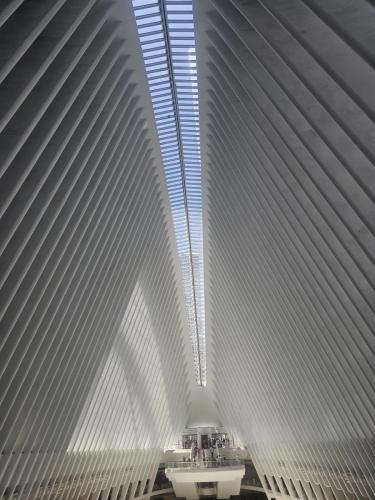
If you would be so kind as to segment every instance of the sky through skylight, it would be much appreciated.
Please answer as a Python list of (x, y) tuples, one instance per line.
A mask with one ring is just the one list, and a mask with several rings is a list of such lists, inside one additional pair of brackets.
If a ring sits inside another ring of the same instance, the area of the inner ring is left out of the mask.
[(197, 382), (201, 385), (206, 385), (206, 351), (203, 270), (202, 191), (199, 122), (195, 38), (192, 0), (132, 0), (145, 65), (164, 167), (176, 237), (178, 253), (182, 271), (185, 300)]

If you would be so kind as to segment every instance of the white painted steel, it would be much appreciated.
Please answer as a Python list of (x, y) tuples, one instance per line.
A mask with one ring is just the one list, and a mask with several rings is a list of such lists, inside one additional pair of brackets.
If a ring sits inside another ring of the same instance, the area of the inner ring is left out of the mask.
[(149, 497), (164, 447), (174, 443), (185, 426), (193, 377), (181, 280), (167, 192), (131, 4), (101, 0), (16, 1), (1, 10), (0, 55), (0, 233), (0, 329), (0, 418), (0, 494), (10, 498), (119, 498)]
[[(11, 0), (0, 4), (0, 497), (29, 499), (148, 499), (164, 447), (172, 447), (196, 410), (190, 402), (194, 380), (181, 272), (163, 165), (131, 0)], [(322, 500), (374, 499), (374, 387), (375, 111), (375, 10), (372, 2), (364, 0), (195, 0), (202, 165), (204, 177), (204, 232), (207, 345), (207, 386), (218, 409), (218, 419), (234, 441), (248, 446), (268, 498)], [(183, 0), (165, 0), (174, 10)]]
[(375, 26), (375, 9), (371, 2), (360, 1), (280, 0), (195, 0), (195, 15), (198, 25), (197, 55), (200, 98), (202, 163), (204, 167), (204, 203), (208, 388), (213, 391), (225, 429), (248, 447), (269, 498), (374, 498), (375, 368), (374, 348), (375, 152), (375, 68), (374, 30), (365, 26)]

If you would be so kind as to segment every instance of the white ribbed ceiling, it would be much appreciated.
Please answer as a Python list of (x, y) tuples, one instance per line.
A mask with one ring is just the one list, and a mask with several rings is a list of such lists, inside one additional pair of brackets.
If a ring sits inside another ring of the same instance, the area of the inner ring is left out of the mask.
[(296, 496), (305, 499), (336, 499), (375, 498), (375, 336), (375, 10), (373, 2), (329, 0), (196, 0), (198, 81), (200, 97), (206, 255), (208, 362), (208, 387), (213, 388), (223, 425), (247, 445), (269, 498)]
[[(11, 0), (0, 2), (0, 497), (10, 499), (148, 500), (164, 447), (174, 446), (185, 425), (224, 425), (233, 437), (248, 448), (269, 499), (332, 500), (375, 499), (375, 371), (375, 122), (375, 7), (371, 0), (192, 0), (94, 0)], [(202, 230), (202, 211), (204, 223), (207, 312), (204, 316)], [(189, 335), (193, 346), (196, 379), (204, 388), (194, 383)], [(205, 319), (210, 348), (205, 352)]]

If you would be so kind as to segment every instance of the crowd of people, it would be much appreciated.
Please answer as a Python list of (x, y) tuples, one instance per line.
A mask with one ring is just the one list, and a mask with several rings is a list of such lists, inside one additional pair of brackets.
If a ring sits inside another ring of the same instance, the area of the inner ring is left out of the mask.
[(230, 441), (226, 434), (215, 434), (202, 437), (202, 447), (198, 446), (198, 435), (184, 435), (182, 441), (182, 447), (189, 453), (182, 458), (184, 462), (214, 461), (219, 461), (223, 459), (220, 452), (220, 448), (230, 447)]
[(209, 439), (209, 445), (204, 445), (202, 448), (198, 447), (196, 440), (191, 442), (190, 453), (188, 456), (184, 456), (183, 459), (184, 462), (209, 461), (219, 461), (225, 458), (221, 456), (219, 449), (225, 446), (225, 441), (217, 439)]

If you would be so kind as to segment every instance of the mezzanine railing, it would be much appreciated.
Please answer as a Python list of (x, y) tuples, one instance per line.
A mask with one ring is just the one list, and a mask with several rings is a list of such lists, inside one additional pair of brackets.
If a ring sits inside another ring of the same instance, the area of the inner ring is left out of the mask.
[(201, 460), (197, 461), (182, 461), (170, 462), (166, 463), (166, 469), (197, 469), (212, 468), (231, 467), (244, 465), (244, 460), (238, 459), (234, 459), (228, 460), (224, 459), (219, 459), (212, 461), (205, 461)]

